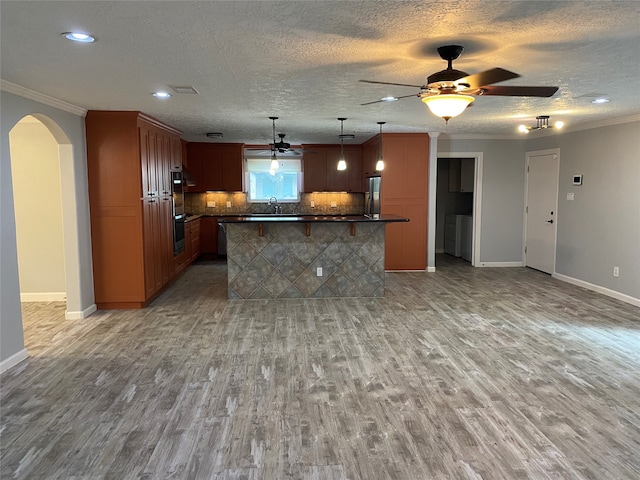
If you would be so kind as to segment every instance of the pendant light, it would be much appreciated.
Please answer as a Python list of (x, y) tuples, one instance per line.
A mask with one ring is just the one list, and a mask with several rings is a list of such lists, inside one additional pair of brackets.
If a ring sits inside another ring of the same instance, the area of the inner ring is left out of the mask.
[(343, 140), (344, 134), (343, 127), (343, 123), (346, 118), (338, 118), (339, 121), (341, 121), (341, 130), (340, 139), (341, 151), (339, 160), (337, 166), (337, 170), (342, 171), (346, 170), (347, 168), (346, 159), (345, 161), (344, 153)]
[(270, 167), (270, 173), (273, 174), (277, 171), (279, 167), (279, 163), (277, 159), (275, 144), (276, 146), (276, 136), (275, 121), (279, 117), (268, 117), (272, 120), (273, 126), (273, 136), (272, 153)]
[(380, 171), (384, 170), (384, 164), (382, 150), (382, 125), (386, 123), (387, 122), (381, 121), (383, 122), (377, 122), (379, 125), (380, 131), (379, 135), (380, 139), (379, 144), (379, 158), (376, 163), (375, 168), (376, 171)]

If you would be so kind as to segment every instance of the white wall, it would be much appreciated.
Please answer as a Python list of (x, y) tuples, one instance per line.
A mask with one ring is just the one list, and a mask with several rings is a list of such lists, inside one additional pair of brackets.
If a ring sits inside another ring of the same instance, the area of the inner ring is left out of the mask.
[[(526, 150), (531, 151), (560, 148), (560, 155), (556, 272), (561, 275), (640, 299), (640, 121), (626, 123), (526, 140)], [(583, 174), (583, 186), (572, 186), (573, 174)], [(616, 279), (612, 274), (614, 265), (620, 267), (620, 276)], [(568, 201), (566, 197), (569, 192), (574, 193), (574, 201)]]
[(43, 124), (33, 117), (29, 116), (19, 122), (10, 132), (10, 147), (13, 189), (14, 193), (20, 290), (23, 301), (48, 299), (63, 300), (66, 294), (62, 222), (62, 208), (60, 166), (58, 151), (58, 144), (53, 136)]
[(54, 100), (43, 96), (43, 102), (33, 100), (34, 92), (27, 92), (32, 98), (27, 98), (7, 91), (4, 82), (0, 94), (0, 200), (0, 298), (0, 367), (4, 368), (24, 352), (24, 343), (20, 302), (14, 208), (9, 141), (9, 132), (25, 115), (33, 115), (45, 122), (58, 142), (68, 144), (60, 146), (65, 264), (67, 287), (67, 313), (70, 318), (83, 318), (95, 310), (92, 270), (85, 131), (83, 114), (57, 108), (45, 103)]

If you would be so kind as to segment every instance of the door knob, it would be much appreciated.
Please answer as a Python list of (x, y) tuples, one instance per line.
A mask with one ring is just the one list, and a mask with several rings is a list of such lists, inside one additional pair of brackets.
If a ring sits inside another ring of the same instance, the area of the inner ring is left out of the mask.
[(549, 220), (548, 220), (545, 222), (552, 224), (553, 224), (553, 219)]

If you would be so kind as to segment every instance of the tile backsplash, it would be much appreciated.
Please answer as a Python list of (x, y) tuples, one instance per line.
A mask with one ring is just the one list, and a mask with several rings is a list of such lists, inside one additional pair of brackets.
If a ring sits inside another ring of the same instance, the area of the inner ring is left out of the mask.
[[(208, 192), (206, 193), (186, 193), (184, 198), (185, 212), (192, 214), (227, 215), (271, 212), (273, 208), (267, 202), (259, 203), (247, 202), (247, 193), (239, 192)], [(358, 215), (364, 213), (364, 193), (331, 192), (300, 193), (300, 203), (280, 203), (282, 213)]]

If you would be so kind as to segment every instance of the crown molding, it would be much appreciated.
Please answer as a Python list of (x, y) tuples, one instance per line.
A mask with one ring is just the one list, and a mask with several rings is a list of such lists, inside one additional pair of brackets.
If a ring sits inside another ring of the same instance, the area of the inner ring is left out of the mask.
[(563, 132), (572, 132), (605, 127), (640, 121), (640, 114), (628, 116), (606, 119), (575, 125), (569, 127), (563, 128)]
[(88, 113), (86, 109), (79, 107), (58, 99), (4, 80), (0, 78), (0, 90), (2, 90), (52, 107), (83, 117)]

